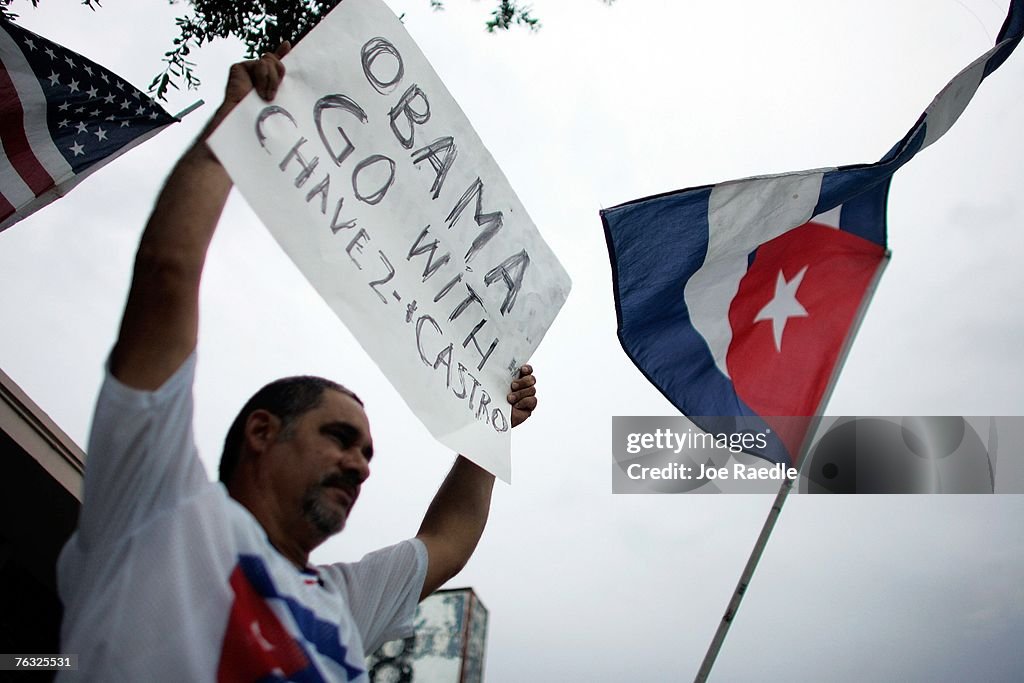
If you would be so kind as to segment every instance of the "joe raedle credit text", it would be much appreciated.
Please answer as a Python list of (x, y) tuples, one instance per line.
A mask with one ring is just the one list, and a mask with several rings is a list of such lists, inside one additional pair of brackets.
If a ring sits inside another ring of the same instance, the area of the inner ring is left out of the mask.
[(766, 492), (778, 487), (782, 480), (797, 478), (797, 468), (767, 460), (752, 454), (764, 451), (768, 446), (771, 429), (767, 426), (760, 430), (719, 432), (702, 430), (684, 417), (666, 417), (614, 416), (613, 421), (613, 493), (681, 493)]
[(695, 466), (671, 463), (662, 467), (646, 467), (637, 463), (630, 463), (626, 469), (626, 475), (633, 480), (658, 479), (671, 480), (675, 479), (686, 480), (696, 479), (709, 480), (726, 480), (731, 478), (738, 480), (773, 480), (780, 481), (784, 478), (796, 478), (798, 469), (780, 464), (751, 465), (735, 462), (728, 466), (716, 466), (712, 463), (700, 463)]

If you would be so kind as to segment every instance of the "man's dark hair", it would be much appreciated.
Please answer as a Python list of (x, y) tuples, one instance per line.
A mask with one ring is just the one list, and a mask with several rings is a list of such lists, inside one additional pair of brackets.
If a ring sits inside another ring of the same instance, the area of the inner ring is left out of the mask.
[(266, 385), (256, 392), (244, 405), (234, 420), (226, 435), (219, 467), (219, 480), (226, 485), (231, 481), (240, 459), (245, 424), (248, 417), (255, 410), (266, 410), (280, 419), (282, 424), (282, 430), (287, 430), (298, 417), (320, 405), (325, 390), (334, 390), (351, 397), (362, 406), (363, 403), (355, 393), (340, 384), (321, 377), (311, 376), (297, 376), (279, 379)]

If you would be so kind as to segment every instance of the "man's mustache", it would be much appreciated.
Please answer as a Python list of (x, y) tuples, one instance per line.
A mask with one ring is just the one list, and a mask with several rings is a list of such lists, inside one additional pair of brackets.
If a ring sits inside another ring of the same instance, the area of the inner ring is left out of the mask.
[(361, 481), (358, 473), (351, 471), (340, 472), (336, 471), (324, 476), (318, 484), (322, 487), (336, 487), (348, 490), (354, 494), (359, 488)]

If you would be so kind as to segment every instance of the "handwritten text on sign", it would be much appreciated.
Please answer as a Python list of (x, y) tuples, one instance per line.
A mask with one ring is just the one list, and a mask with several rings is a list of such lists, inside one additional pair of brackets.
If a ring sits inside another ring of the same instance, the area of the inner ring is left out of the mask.
[(250, 94), (212, 136), (210, 143), (243, 194), (293, 261), (348, 327), (435, 437), (507, 481), (510, 477), (510, 408), (504, 399), (511, 380), (534, 351), (568, 295), (570, 281), (469, 122), (400, 23), (380, 0), (345, 0), (286, 57), (287, 75), (272, 104)]

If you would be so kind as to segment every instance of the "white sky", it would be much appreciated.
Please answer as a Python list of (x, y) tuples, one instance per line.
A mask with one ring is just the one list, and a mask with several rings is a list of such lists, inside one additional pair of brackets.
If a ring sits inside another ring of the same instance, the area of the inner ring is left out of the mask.
[[(629, 362), (617, 343), (609, 265), (598, 210), (639, 196), (757, 174), (875, 161), (905, 133), (944, 83), (991, 45), (1005, 15), (1006, 0), (620, 1), (608, 8), (595, 0), (537, 0), (542, 31), (492, 36), (481, 30), (490, 4), (451, 0), (444, 13), (430, 13), (426, 0), (389, 0), (475, 126), (574, 281), (574, 291), (534, 359), (542, 396), (536, 416), (513, 436), (514, 486), (498, 485), (489, 527), (473, 561), (452, 585), (473, 585), (491, 614), (486, 671), (488, 681), (657, 681), (693, 678), (772, 500), (762, 496), (611, 496), (611, 415), (674, 415), (674, 410)], [(717, 680), (1016, 680), (1024, 669), (1024, 497), (794, 497), (787, 504), (714, 671)], [(1024, 415), (1022, 251), (1024, 60), (1016, 53), (981, 89), (953, 131), (895, 175), (888, 207), (892, 258), (829, 405), (829, 414)], [(453, 456), (434, 443), (344, 328), (312, 291), (240, 199), (234, 197), (212, 246), (204, 281), (196, 428), (205, 463), (214, 471), (223, 432), (243, 400), (264, 382), (284, 374), (319, 373), (353, 386), (366, 400), (379, 455), (348, 529), (316, 554), (319, 561), (357, 558), (370, 549), (411, 535)], [(219, 101), (227, 66), (242, 51), (223, 41), (196, 54), (207, 107), (90, 178), (66, 198), (1, 234), (0, 364), (79, 444), (84, 442), (104, 358), (116, 331), (138, 237), (163, 177)], [(110, 1), (99, 11), (53, 3), (15, 3), (25, 25), (146, 86), (174, 36), (174, 10), (163, 2)], [(167, 109), (182, 110), (197, 94), (174, 92)]]

